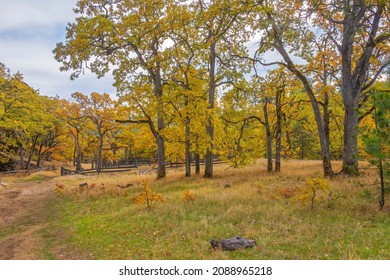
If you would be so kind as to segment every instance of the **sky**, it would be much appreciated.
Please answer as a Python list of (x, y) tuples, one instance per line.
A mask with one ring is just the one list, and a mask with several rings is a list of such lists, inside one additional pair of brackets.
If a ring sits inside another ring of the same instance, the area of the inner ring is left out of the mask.
[[(71, 72), (61, 72), (59, 69), (61, 64), (56, 61), (52, 52), (57, 43), (65, 41), (65, 37), (66, 27), (68, 22), (73, 22), (75, 17), (73, 10), (78, 0), (0, 0), (0, 62), (4, 63), (13, 73), (20, 72), (24, 77), (24, 81), (33, 88), (39, 90), (40, 94), (53, 97), (58, 96), (66, 99), (70, 98), (71, 94), (77, 91), (88, 95), (92, 92), (109, 93), (112, 97), (116, 97), (116, 89), (112, 86), (113, 80), (111, 73), (107, 73), (105, 77), (98, 79), (95, 74), (86, 71), (86, 73), (75, 80), (70, 80), (70, 76)], [(260, 69), (260, 72), (266, 73), (266, 69)], [(248, 48), (255, 49), (254, 43)], [(271, 57), (277, 57), (274, 53)]]
[(116, 90), (112, 85), (113, 80), (110, 74), (103, 78), (99, 79), (92, 73), (85, 72), (86, 74), (73, 81), (69, 79), (71, 72), (61, 72), (58, 68), (62, 65), (55, 60), (52, 51), (56, 46), (56, 43), (65, 41), (65, 32), (67, 23), (74, 21), (75, 15), (72, 11), (78, 0), (0, 0), (0, 62), (4, 63), (13, 73), (20, 72), (24, 77), (24, 81), (35, 89), (39, 90), (40, 94), (54, 97), (58, 95), (62, 98), (69, 98), (72, 93), (77, 91), (87, 94), (94, 92), (104, 93), (105, 92), (115, 96)]

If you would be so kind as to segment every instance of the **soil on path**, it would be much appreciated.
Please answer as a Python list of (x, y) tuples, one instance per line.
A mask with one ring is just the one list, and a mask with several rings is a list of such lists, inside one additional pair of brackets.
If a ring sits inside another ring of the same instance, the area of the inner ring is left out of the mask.
[(14, 183), (9, 186), (0, 186), (0, 260), (30, 260), (43, 259), (47, 258), (42, 251), (45, 246), (45, 241), (42, 236), (42, 230), (47, 224), (48, 213), (47, 206), (50, 201), (56, 197), (52, 189), (56, 182), (50, 181), (44, 182), (32, 182)]

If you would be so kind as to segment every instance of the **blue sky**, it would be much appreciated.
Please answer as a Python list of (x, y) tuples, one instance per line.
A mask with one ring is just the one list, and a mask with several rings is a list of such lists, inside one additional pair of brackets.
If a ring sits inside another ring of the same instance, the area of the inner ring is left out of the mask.
[(92, 92), (105, 92), (115, 95), (115, 89), (112, 87), (113, 79), (109, 76), (98, 80), (95, 75), (90, 72), (74, 81), (69, 80), (70, 73), (59, 71), (60, 64), (54, 58), (52, 52), (58, 42), (64, 41), (65, 37), (65, 30), (67, 23), (73, 21), (75, 15), (72, 10), (77, 2), (76, 0), (0, 0), (0, 62), (4, 63), (14, 73), (18, 71), (24, 75), (24, 80), (32, 87), (39, 90), (42, 95), (54, 96), (58, 95), (63, 98), (69, 98), (73, 92), (78, 91), (88, 94)]

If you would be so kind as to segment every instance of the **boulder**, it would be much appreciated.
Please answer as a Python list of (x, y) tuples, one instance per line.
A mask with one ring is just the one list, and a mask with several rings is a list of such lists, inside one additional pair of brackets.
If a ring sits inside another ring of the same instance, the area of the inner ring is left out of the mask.
[(237, 236), (232, 238), (222, 240), (218, 240), (212, 239), (210, 243), (213, 249), (219, 249), (229, 251), (240, 249), (253, 247), (257, 244), (255, 240), (251, 240)]

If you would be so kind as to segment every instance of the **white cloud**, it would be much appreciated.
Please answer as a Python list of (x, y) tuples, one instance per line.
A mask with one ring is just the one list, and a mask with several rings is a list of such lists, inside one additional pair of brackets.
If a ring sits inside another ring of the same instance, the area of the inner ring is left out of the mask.
[(95, 75), (90, 73), (74, 81), (69, 80), (70, 73), (63, 73), (59, 71), (60, 64), (54, 58), (52, 52), (56, 45), (56, 43), (64, 40), (65, 29), (67, 22), (72, 21), (75, 15), (72, 10), (77, 0), (64, 0), (60, 1), (46, 0), (13, 0), (2, 4), (0, 12), (0, 62), (4, 62), (9, 69), (13, 72), (19, 71), (23, 74), (26, 82), (35, 89), (39, 89), (42, 94), (52, 96), (58, 95), (67, 99), (74, 91), (79, 91), (87, 94), (94, 91), (115, 94), (115, 90), (112, 86), (113, 80), (109, 73), (107, 78), (97, 79)]
[(72, 9), (76, 2), (75, 0), (63, 0), (59, 1), (47, 0), (13, 0), (2, 3), (0, 13), (0, 31), (20, 29), (24, 28), (31, 29), (39, 27), (55, 25), (56, 24), (62, 24), (72, 20), (74, 16)]
[(9, 40), (1, 42), (0, 38), (0, 61), (4, 63), (13, 72), (18, 71), (22, 73), (26, 82), (35, 89), (39, 89), (42, 94), (52, 96), (58, 95), (65, 98), (69, 97), (72, 92), (79, 91), (89, 93), (93, 91), (100, 92), (105, 92), (115, 94), (115, 90), (112, 86), (113, 80), (109, 73), (107, 77), (98, 80), (93, 73), (88, 73), (73, 81), (69, 79), (70, 73), (62, 72), (59, 71), (60, 64), (53, 58), (52, 50), (55, 46), (55, 42), (48, 40)]

